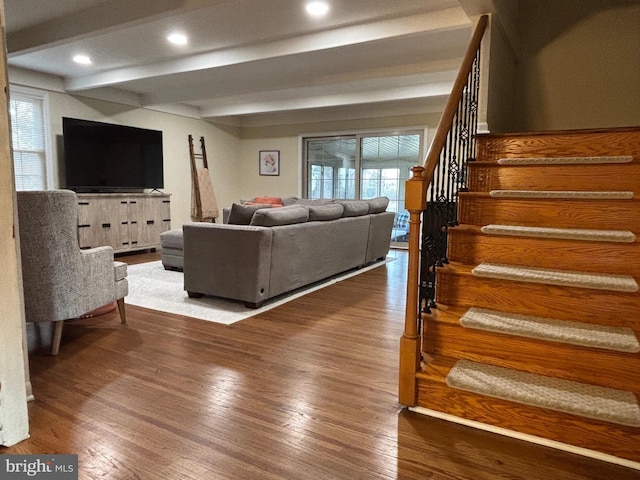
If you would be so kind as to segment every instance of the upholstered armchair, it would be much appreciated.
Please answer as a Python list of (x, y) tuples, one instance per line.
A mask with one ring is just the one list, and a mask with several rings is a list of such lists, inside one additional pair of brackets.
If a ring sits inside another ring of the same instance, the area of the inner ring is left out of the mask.
[(53, 356), (59, 353), (64, 320), (77, 318), (110, 303), (117, 302), (122, 324), (126, 323), (124, 299), (128, 292), (127, 265), (121, 262), (114, 262), (113, 248), (106, 246), (81, 250), (78, 243), (77, 198), (74, 192), (68, 190), (26, 191), (17, 193), (18, 217), (26, 322), (55, 322), (52, 351)]

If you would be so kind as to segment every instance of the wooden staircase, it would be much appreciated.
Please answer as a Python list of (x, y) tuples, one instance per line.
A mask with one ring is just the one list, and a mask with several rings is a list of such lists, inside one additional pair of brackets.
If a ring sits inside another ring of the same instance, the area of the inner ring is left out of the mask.
[[(469, 361), (537, 375), (543, 383), (551, 378), (575, 383), (581, 389), (604, 387), (638, 402), (640, 398), (640, 352), (592, 346), (492, 330), (464, 327), (460, 320), (470, 309), (479, 308), (503, 314), (540, 318), (588, 329), (613, 327), (613, 336), (621, 332), (640, 339), (640, 293), (636, 290), (618, 290), (603, 286), (566, 285), (551, 279), (556, 272), (582, 273), (598, 282), (615, 277), (640, 284), (640, 198), (640, 128), (478, 136), (477, 160), (469, 165), (469, 190), (459, 196), (459, 225), (449, 229), (448, 263), (438, 268), (436, 286), (436, 307), (422, 316), (420, 369), (416, 374), (415, 406), (463, 419), (548, 440), (602, 454), (605, 459), (620, 459), (640, 468), (640, 442), (640, 424), (612, 421), (607, 418), (610, 403), (603, 406), (604, 419), (588, 417), (543, 404), (524, 402), (492, 391), (480, 393), (453, 385), (450, 372), (459, 361)], [(550, 275), (534, 282), (474, 275), (474, 268), (486, 263), (542, 270)], [(584, 230), (633, 232), (622, 241), (583, 238)], [(539, 232), (495, 234), (482, 231), (486, 225), (502, 225), (543, 229)], [(504, 162), (504, 158), (564, 158), (568, 161)], [(633, 198), (613, 198), (601, 192), (633, 192)], [(631, 156), (608, 164), (592, 157)], [(527, 194), (510, 195), (513, 190)]]

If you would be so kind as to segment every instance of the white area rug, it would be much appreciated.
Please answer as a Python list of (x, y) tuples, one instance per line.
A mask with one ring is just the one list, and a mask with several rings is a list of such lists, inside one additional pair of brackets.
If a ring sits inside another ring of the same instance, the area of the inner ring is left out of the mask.
[(183, 287), (183, 273), (164, 269), (160, 261), (131, 265), (128, 268), (129, 295), (125, 298), (125, 303), (147, 308), (214, 322), (229, 325), (276, 307), (289, 301), (385, 264), (396, 259), (388, 257), (386, 259), (357, 270), (352, 270), (306, 287), (301, 288), (266, 301), (262, 307), (257, 309), (246, 308), (243, 302), (208, 296), (199, 299), (189, 298)]

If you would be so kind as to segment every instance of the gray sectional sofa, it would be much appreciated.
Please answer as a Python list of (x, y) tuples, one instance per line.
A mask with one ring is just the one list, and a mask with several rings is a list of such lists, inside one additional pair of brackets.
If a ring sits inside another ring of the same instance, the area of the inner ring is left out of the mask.
[(385, 211), (389, 201), (385, 196), (369, 200), (338, 200), (324, 201), (299, 200), (280, 208), (250, 205), (234, 205), (228, 215), (229, 224), (192, 223), (183, 225), (183, 252), (184, 286), (190, 297), (210, 295), (243, 301), (247, 307), (257, 308), (266, 300), (295, 289), (385, 258), (389, 250), (395, 213)]

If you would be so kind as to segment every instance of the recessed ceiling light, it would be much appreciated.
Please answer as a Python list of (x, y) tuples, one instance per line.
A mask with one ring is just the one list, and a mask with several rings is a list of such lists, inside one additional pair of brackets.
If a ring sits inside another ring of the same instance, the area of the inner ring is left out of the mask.
[(73, 61), (80, 64), (87, 65), (91, 64), (92, 62), (90, 58), (88, 56), (84, 55), (76, 55), (73, 57)]
[(169, 35), (168, 34), (167, 39), (172, 43), (178, 45), (186, 45), (188, 42), (187, 36), (183, 34), (179, 33), (173, 33)]
[(329, 10), (329, 6), (326, 2), (322, 1), (312, 1), (306, 4), (306, 8), (307, 12), (312, 15), (317, 16), (321, 16), (326, 14)]

